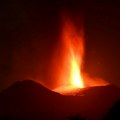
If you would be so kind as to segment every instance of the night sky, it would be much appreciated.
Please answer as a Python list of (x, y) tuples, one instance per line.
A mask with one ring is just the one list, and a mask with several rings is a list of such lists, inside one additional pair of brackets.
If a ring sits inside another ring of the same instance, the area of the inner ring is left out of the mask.
[(18, 80), (31, 79), (44, 83), (47, 87), (52, 88), (55, 81), (50, 72), (52, 68), (51, 65), (51, 61), (52, 55), (56, 48), (59, 42), (60, 34), (60, 29), (62, 25), (61, 22), (61, 12), (66, 11), (70, 12), (72, 17), (80, 19), (81, 12), (84, 16), (85, 43), (85, 51), (84, 66), (85, 64), (84, 70), (92, 75), (96, 77), (100, 77), (117, 85), (120, 86), (120, 52), (120, 29), (119, 31), (120, 25), (120, 4), (111, 2), (107, 3), (103, 3), (79, 2), (81, 0), (63, 0), (49, 1), (45, 0), (44, 2), (21, 0), (9, 0), (0, 2), (0, 91), (1, 91)]

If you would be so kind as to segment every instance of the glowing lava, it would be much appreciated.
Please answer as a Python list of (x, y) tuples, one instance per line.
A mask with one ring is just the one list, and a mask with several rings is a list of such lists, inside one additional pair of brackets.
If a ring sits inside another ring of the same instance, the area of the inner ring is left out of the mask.
[(64, 91), (68, 92), (72, 90), (73, 92), (73, 89), (84, 88), (84, 83), (81, 71), (82, 67), (82, 60), (84, 51), (83, 48), (83, 32), (80, 31), (80, 32), (77, 31), (74, 26), (75, 26), (69, 19), (65, 19), (64, 21), (64, 25), (62, 33), (62, 45), (61, 50), (63, 51), (62, 54), (62, 63), (61, 70), (59, 74), (60, 82), (62, 83), (61, 87), (58, 88), (53, 91), (61, 92), (60, 93)]
[(55, 85), (58, 86), (53, 91), (63, 94), (71, 95), (76, 95), (78, 92), (88, 88), (88, 87), (95, 86), (103, 86), (108, 85), (108, 83), (101, 79), (95, 78), (94, 79), (90, 77), (85, 73), (83, 73), (82, 68), (83, 64), (84, 50), (84, 39), (83, 28), (82, 24), (79, 28), (73, 24), (69, 18), (65, 17), (63, 17), (63, 26), (61, 38), (61, 42), (59, 45), (59, 52), (55, 54), (58, 55), (54, 58), (58, 61), (54, 61), (54, 66), (55, 64), (57, 69), (56, 69), (52, 72), (56, 73), (56, 80), (59, 82)]
[(67, 80), (69, 85), (79, 88), (83, 88), (84, 86), (84, 85), (81, 72), (82, 59), (83, 55), (83, 37), (81, 33), (79, 33), (80, 35), (76, 34), (78, 33), (75, 29), (73, 24), (69, 19), (64, 22), (63, 36), (62, 36), (64, 51), (64, 60), (67, 62), (63, 63), (67, 65), (63, 66), (64, 70), (66, 69), (68, 73), (66, 77), (67, 77), (66, 80)]
[(82, 77), (80, 73), (79, 64), (79, 62), (76, 57), (74, 52), (72, 52), (70, 62), (70, 68), (71, 66), (70, 71), (70, 77), (71, 85), (72, 85), (79, 88), (83, 88), (84, 86)]

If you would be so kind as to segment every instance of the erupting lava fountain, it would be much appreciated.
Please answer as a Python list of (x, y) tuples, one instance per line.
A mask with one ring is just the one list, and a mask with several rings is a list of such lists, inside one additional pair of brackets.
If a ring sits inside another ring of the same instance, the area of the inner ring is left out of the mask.
[[(86, 85), (87, 85), (85, 79), (86, 78), (82, 72), (83, 61), (84, 53), (84, 36), (83, 27), (81, 27), (79, 33), (78, 31), (75, 27), (74, 23), (68, 18), (66, 17), (64, 17), (63, 21), (62, 38), (61, 36), (62, 43), (61, 50), (63, 51), (62, 54), (62, 58), (61, 63), (62, 63), (60, 67), (61, 68), (60, 71), (58, 78), (61, 85), (52, 91), (54, 91), (63, 94), (68, 94), (73, 95), (82, 90), (87, 88)], [(105, 81), (104, 84), (105, 85), (106, 85)]]

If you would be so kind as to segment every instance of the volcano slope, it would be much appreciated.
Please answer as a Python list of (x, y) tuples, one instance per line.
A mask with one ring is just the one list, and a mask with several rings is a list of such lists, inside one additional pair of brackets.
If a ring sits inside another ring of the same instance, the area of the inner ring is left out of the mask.
[(26, 119), (33, 120), (39, 120), (37, 119), (46, 120), (67, 120), (70, 116), (79, 115), (85, 117), (86, 119), (93, 120), (99, 120), (103, 118), (107, 113), (114, 103), (120, 99), (120, 89), (112, 85), (105, 86), (101, 86), (93, 87), (80, 91), (80, 94), (76, 93), (78, 94), (75, 96), (62, 95), (58, 93), (52, 91), (35, 82), (32, 80), (25, 80), (23, 81), (19, 81), (15, 83), (0, 94), (0, 120), (4, 119), (21, 120), (28, 120)]

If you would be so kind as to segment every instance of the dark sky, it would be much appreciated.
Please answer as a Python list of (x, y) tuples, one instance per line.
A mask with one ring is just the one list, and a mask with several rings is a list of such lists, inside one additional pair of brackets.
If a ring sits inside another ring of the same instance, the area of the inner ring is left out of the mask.
[(86, 60), (85, 67), (86, 65), (86, 70), (94, 76), (98, 76), (103, 78), (119, 86), (120, 86), (120, 74), (119, 76), (120, 68), (120, 25), (120, 5), (119, 1), (118, 3), (111, 2), (107, 3), (103, 2), (105, 3), (91, 4), (89, 4), (85, 15), (85, 26), (86, 44)]
[(119, 55), (120, 47), (120, 40), (119, 42), (120, 36), (119, 32), (120, 24), (120, 16), (119, 18), (120, 12), (119, 3), (88, 3), (87, 1), (83, 3), (78, 0), (72, 0), (46, 1), (42, 2), (38, 1), (14, 0), (0, 2), (0, 91), (4, 89), (11, 84), (17, 80), (29, 79), (33, 79), (35, 80), (44, 82), (47, 86), (52, 87), (54, 81), (50, 72), (51, 68), (52, 69), (50, 64), (53, 51), (55, 50), (57, 45), (59, 41), (61, 24), (60, 17), (61, 11), (67, 11), (76, 18), (80, 19), (81, 12), (84, 16), (84, 22), (86, 43), (85, 63), (85, 70), (89, 73), (94, 76), (100, 77), (120, 86), (120, 81), (119, 83), (120, 75), (119, 77), (120, 59)]

